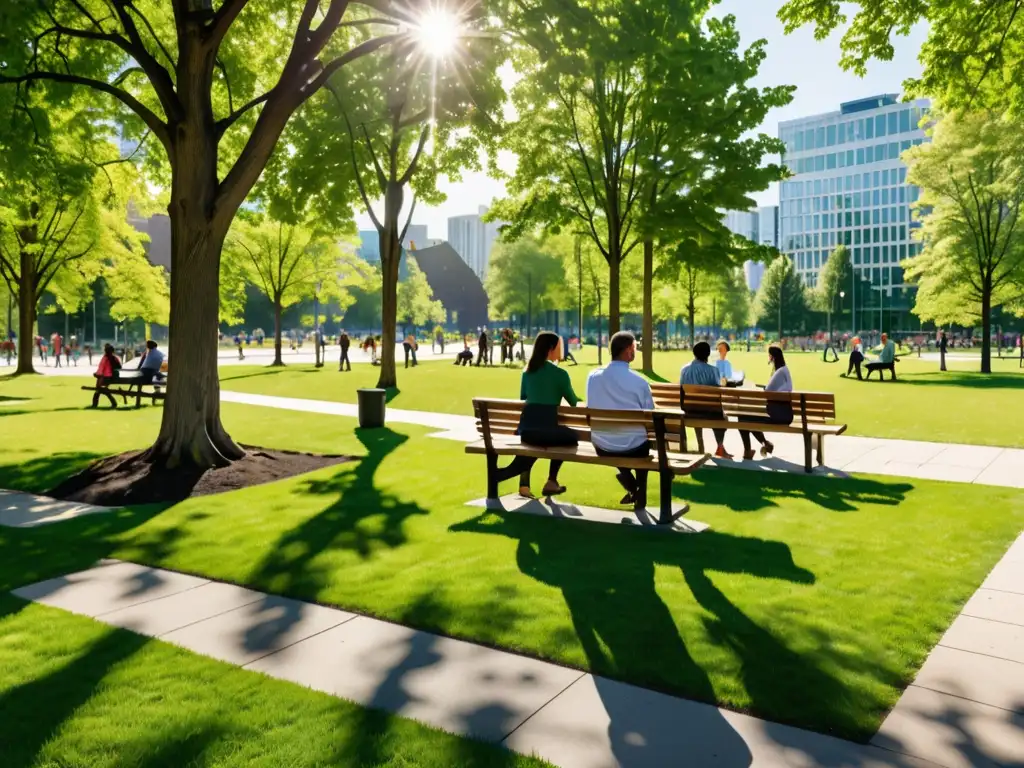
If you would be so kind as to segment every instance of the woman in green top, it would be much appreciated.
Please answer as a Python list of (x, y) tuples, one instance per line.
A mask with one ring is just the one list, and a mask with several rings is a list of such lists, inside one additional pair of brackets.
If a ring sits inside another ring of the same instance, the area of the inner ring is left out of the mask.
[[(568, 373), (556, 365), (561, 358), (562, 340), (556, 333), (542, 331), (535, 340), (529, 362), (522, 375), (520, 398), (526, 402), (519, 424), (518, 433), (522, 443), (544, 447), (573, 446), (578, 445), (578, 437), (571, 428), (558, 424), (557, 409), (563, 399), (574, 407), (580, 400), (573, 391)], [(500, 481), (520, 474), (520, 495), (533, 498), (530, 486), (530, 472), (536, 458), (517, 456), (499, 475)], [(546, 496), (564, 493), (566, 489), (559, 484), (557, 476), (563, 461), (552, 459), (548, 479), (541, 493)]]

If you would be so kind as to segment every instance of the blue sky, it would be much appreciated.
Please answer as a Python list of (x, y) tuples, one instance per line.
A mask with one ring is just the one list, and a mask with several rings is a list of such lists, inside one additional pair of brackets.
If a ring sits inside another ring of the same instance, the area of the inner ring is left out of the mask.
[[(841, 102), (888, 92), (900, 93), (903, 80), (920, 74), (917, 53), (926, 36), (924, 28), (915, 28), (910, 36), (896, 40), (896, 55), (892, 62), (872, 62), (864, 79), (843, 71), (838, 66), (840, 32), (821, 42), (814, 40), (812, 28), (804, 28), (787, 37), (776, 15), (784, 0), (723, 0), (715, 10), (716, 15), (732, 14), (736, 16), (743, 46), (763, 37), (767, 40), (767, 56), (758, 75), (758, 85), (790, 84), (798, 86), (792, 101), (787, 107), (771, 111), (761, 131), (775, 135), (779, 121), (835, 110)], [(476, 212), (478, 206), (504, 194), (503, 184), (481, 174), (467, 174), (461, 183), (442, 185), (449, 198), (444, 204), (434, 207), (417, 207), (413, 223), (427, 224), (430, 237), (445, 238), (447, 234), (447, 217)], [(777, 191), (774, 187), (757, 195), (757, 202), (764, 205), (777, 203)], [(364, 215), (357, 218), (361, 230), (369, 225), (369, 218)]]

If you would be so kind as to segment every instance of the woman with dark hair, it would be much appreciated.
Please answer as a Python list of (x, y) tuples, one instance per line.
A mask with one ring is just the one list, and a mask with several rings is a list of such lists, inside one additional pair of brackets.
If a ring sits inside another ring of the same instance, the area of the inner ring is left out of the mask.
[[(773, 344), (768, 347), (769, 361), (773, 368), (773, 373), (768, 383), (764, 388), (766, 391), (793, 392), (793, 384), (789, 368), (786, 364), (783, 351), (778, 345)], [(739, 421), (785, 424), (791, 424), (794, 418), (791, 402), (770, 400), (766, 403), (767, 417), (748, 416)], [(750, 442), (750, 435), (754, 436), (762, 446), (761, 451), (762, 456), (770, 455), (774, 450), (773, 444), (767, 441), (763, 432), (752, 430), (739, 430), (744, 448), (744, 460), (751, 460), (755, 455)]]
[[(562, 340), (557, 334), (545, 331), (538, 334), (526, 370), (522, 373), (520, 398), (525, 402), (518, 431), (522, 443), (544, 447), (573, 446), (579, 444), (574, 430), (558, 423), (557, 409), (563, 399), (574, 407), (580, 400), (573, 391), (568, 373), (556, 365), (562, 356)], [(537, 459), (530, 457), (516, 456), (508, 467), (499, 473), (499, 482), (520, 474), (520, 496), (534, 498), (530, 488), (530, 472)], [(564, 493), (566, 488), (560, 485), (557, 476), (563, 461), (552, 459), (547, 481), (542, 491), (544, 497)]]

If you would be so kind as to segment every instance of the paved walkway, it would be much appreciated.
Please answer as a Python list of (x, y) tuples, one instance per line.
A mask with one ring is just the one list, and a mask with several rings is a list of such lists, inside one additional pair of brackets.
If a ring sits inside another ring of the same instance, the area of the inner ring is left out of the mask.
[(1024, 765), (1024, 538), (1023, 534), (1002, 558), (935, 647), (915, 679), (884, 722), (872, 743), (901, 753), (923, 757), (947, 768), (983, 768)]
[(103, 561), (94, 568), (14, 590), (19, 597), (77, 613), (243, 667), (365, 705), (393, 712), (463, 735), (502, 744), (518, 752), (538, 755), (563, 768), (661, 768), (680, 765), (727, 768), (806, 768), (827, 765), (836, 768), (923, 768), (934, 764), (908, 756), (919, 746), (887, 733), (885, 746), (859, 745), (659, 693), (541, 661), (419, 631), (353, 613), (266, 594), (178, 573), (119, 561)]
[[(1020, 449), (848, 436), (826, 439), (826, 466), (815, 471), (835, 473), (864, 473), (1010, 487), (1024, 488), (1024, 449)], [(388, 422), (413, 424), (442, 430), (433, 436), (467, 443), (477, 437), (474, 417), (423, 411), (388, 408), (387, 412)], [(222, 401), (308, 412), (353, 417), (358, 415), (357, 405), (353, 404), (222, 391)], [(713, 460), (715, 465), (754, 470), (783, 471), (803, 473), (803, 441), (799, 435), (774, 435), (776, 454), (771, 459), (746, 462), (735, 460)], [(729, 430), (726, 443), (727, 449), (741, 455), (742, 451), (737, 431)]]
[(112, 511), (107, 507), (101, 507), (83, 503), (62, 501), (48, 497), (0, 489), (0, 526), (24, 528), (56, 523), (85, 515)]

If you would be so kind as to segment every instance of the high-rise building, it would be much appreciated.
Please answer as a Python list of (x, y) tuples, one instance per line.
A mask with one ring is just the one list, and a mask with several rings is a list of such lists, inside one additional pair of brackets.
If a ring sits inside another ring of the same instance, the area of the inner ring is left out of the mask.
[(479, 206), (477, 214), (449, 217), (448, 222), (448, 241), (461, 258), (481, 280), (485, 278), (491, 252), (503, 222), (483, 222), (483, 216), (489, 209), (485, 206)]
[(893, 93), (842, 103), (837, 111), (779, 123), (779, 135), (785, 146), (784, 162), (794, 176), (780, 184), (779, 249), (790, 256), (806, 284), (813, 286), (829, 254), (840, 244), (848, 246), (856, 275), (891, 296), (892, 288), (904, 285), (902, 261), (918, 252), (922, 245), (912, 241), (911, 205), (919, 198), (919, 188), (906, 183), (907, 166), (899, 159), (902, 152), (927, 140), (919, 124), (930, 108), (928, 99), (900, 103)]
[[(749, 211), (727, 211), (723, 216), (723, 222), (730, 231), (755, 243), (765, 243), (765, 238), (770, 239), (766, 244), (775, 245), (777, 226), (777, 206), (767, 206)], [(764, 264), (754, 261), (746, 261), (743, 266), (745, 281), (750, 290), (755, 291), (759, 288), (764, 269)]]
[(363, 230), (359, 231), (360, 244), (357, 250), (358, 255), (367, 262), (374, 264), (380, 264), (379, 234), (376, 229), (372, 230)]

